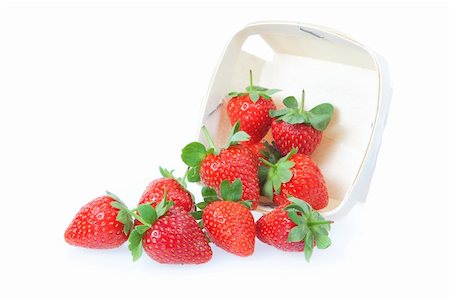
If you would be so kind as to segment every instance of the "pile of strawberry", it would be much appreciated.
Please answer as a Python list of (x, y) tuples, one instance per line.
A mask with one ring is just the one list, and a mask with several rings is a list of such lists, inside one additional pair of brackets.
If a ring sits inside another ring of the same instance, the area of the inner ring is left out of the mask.
[[(285, 108), (277, 110), (271, 96), (280, 90), (254, 86), (250, 70), (250, 84), (243, 93), (231, 92), (227, 107), (228, 116), (233, 127), (227, 142), (223, 148), (216, 147), (206, 128), (202, 128), (210, 148), (199, 142), (190, 143), (182, 149), (181, 158), (188, 167), (183, 178), (176, 178), (172, 172), (160, 167), (162, 177), (151, 182), (146, 188), (136, 208), (130, 209), (115, 195), (111, 193), (97, 198), (81, 208), (65, 232), (65, 239), (69, 244), (88, 248), (105, 249), (119, 247), (127, 241), (134, 261), (141, 257), (143, 248), (149, 257), (160, 263), (183, 264), (198, 264), (208, 262), (212, 256), (210, 241), (226, 251), (239, 256), (253, 255), (256, 237), (263, 242), (285, 251), (304, 251), (305, 257), (309, 262), (314, 246), (322, 250), (332, 244), (328, 236), (331, 221), (324, 219), (317, 210), (325, 208), (328, 203), (328, 194), (325, 181), (319, 168), (310, 156), (320, 143), (323, 132), (329, 124), (333, 111), (333, 106), (327, 103), (321, 104), (308, 111), (304, 109), (305, 95), (303, 91), (300, 105), (295, 97), (289, 96), (283, 100)], [(255, 221), (251, 210), (257, 209), (260, 196), (264, 196), (271, 200), (275, 208)], [(196, 204), (193, 195), (187, 190), (187, 182), (202, 182), (202, 202)], [(272, 130), (273, 142), (261, 141)]]

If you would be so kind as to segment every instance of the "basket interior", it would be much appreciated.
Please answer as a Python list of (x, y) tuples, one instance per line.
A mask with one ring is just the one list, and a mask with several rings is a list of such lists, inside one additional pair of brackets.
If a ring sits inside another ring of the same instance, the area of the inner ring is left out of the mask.
[[(345, 200), (358, 174), (366, 154), (378, 108), (379, 77), (376, 66), (370, 54), (362, 49), (333, 36), (319, 35), (301, 29), (294, 33), (281, 31), (277, 32), (251, 34), (238, 43), (231, 42), (217, 71), (216, 78), (212, 83), (203, 120), (218, 145), (224, 144), (231, 128), (226, 111), (227, 93), (231, 91), (243, 91), (249, 84), (249, 70), (253, 70), (253, 80), (255, 85), (283, 89), (272, 97), (278, 107), (283, 107), (282, 100), (289, 95), (295, 95), (300, 101), (302, 88), (306, 91), (305, 108), (309, 109), (322, 102), (328, 102), (334, 104), (335, 110), (332, 120), (324, 133), (322, 142), (312, 156), (321, 169), (327, 183), (330, 199), (329, 205), (322, 212), (335, 210)], [(272, 141), (270, 131), (265, 139)]]

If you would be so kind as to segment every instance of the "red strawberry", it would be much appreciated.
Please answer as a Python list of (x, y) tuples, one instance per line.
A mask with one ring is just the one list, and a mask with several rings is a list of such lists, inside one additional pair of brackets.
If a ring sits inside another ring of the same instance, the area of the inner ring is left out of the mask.
[(108, 195), (99, 197), (93, 200), (81, 208), (65, 231), (65, 238), (66, 242), (72, 245), (89, 248), (100, 249), (107, 249), (119, 247), (127, 240), (132, 224), (132, 220), (125, 205), (113, 194), (108, 193)]
[(272, 124), (272, 134), (275, 142), (282, 155), (287, 155), (292, 149), (297, 148), (299, 153), (309, 155), (313, 153), (319, 144), (322, 138), (322, 133), (328, 125), (331, 119), (334, 110), (332, 105), (328, 103), (324, 103), (317, 106), (308, 111), (304, 111), (304, 92), (303, 90), (300, 110), (298, 107), (298, 103), (295, 97), (291, 96), (284, 99), (283, 102), (286, 108), (279, 110), (270, 110), (270, 116), (276, 119)]
[(218, 199), (213, 190), (202, 190), (202, 194), (208, 193), (208, 197), (205, 197), (205, 202), (197, 205), (204, 209), (202, 213), (202, 221), (206, 232), (212, 242), (226, 251), (239, 256), (248, 256), (253, 254), (255, 242), (255, 224), (253, 216), (249, 210), (250, 206), (249, 202), (237, 202), (241, 199), (242, 193), (242, 183), (240, 179), (236, 179), (232, 184), (227, 180), (222, 182), (220, 186), (220, 192), (223, 200)]
[(159, 179), (153, 180), (146, 188), (138, 204), (151, 203), (155, 206), (162, 200), (165, 192), (167, 192), (167, 196), (170, 200), (174, 202), (174, 205), (182, 207), (185, 211), (190, 212), (194, 209), (194, 203), (193, 196), (185, 187), (184, 179), (176, 179), (171, 172), (165, 169), (160, 167), (160, 171), (163, 177)]
[(266, 135), (270, 128), (272, 121), (271, 117), (269, 115), (269, 111), (276, 108), (271, 96), (280, 90), (276, 89), (269, 89), (257, 86), (253, 86), (252, 72), (250, 69), (250, 86), (246, 87), (246, 92), (239, 93), (234, 91), (228, 94), (232, 96), (227, 105), (227, 110), (228, 116), (232, 125), (239, 121), (241, 124), (241, 129), (250, 135), (249, 143), (257, 143)]
[(237, 144), (239, 142), (248, 140), (248, 134), (239, 130), (239, 122), (237, 122), (233, 128), (232, 133), (227, 144), (224, 148), (220, 149), (215, 148), (211, 138), (204, 127), (203, 128), (206, 136), (211, 145), (212, 149), (206, 150), (205, 146), (198, 142), (194, 142), (187, 145), (182, 152), (182, 160), (191, 168), (188, 174), (188, 180), (192, 182), (201, 180), (205, 185), (210, 187), (219, 192), (221, 182), (225, 180), (233, 181), (241, 178), (243, 186), (243, 193), (242, 200), (248, 200), (253, 201), (252, 206), (253, 209), (257, 207), (259, 196), (258, 162), (253, 154), (247, 147)]
[(139, 213), (134, 215), (142, 224), (135, 227), (130, 235), (129, 242), (130, 240), (129, 248), (133, 256), (133, 260), (137, 260), (142, 255), (142, 247), (151, 258), (160, 263), (171, 264), (199, 264), (208, 262), (212, 256), (212, 251), (209, 245), (206, 237), (194, 218), (181, 207), (172, 206), (174, 202), (168, 201), (164, 198), (154, 209), (150, 204), (139, 205), (137, 209)]
[(327, 248), (331, 243), (328, 234), (330, 227), (330, 221), (326, 221), (317, 211), (312, 210), (308, 204), (301, 200), (291, 197), (288, 202), (276, 208), (272, 211), (262, 216), (256, 223), (256, 234), (259, 240), (269, 245), (285, 251), (305, 251), (305, 258), (309, 261), (315, 244), (320, 249)]
[(264, 195), (273, 200), (275, 204), (280, 205), (286, 203), (289, 196), (301, 198), (312, 206), (316, 211), (325, 208), (328, 204), (328, 193), (325, 181), (320, 170), (311, 157), (303, 154), (297, 154), (297, 149), (295, 149), (274, 164), (264, 160), (264, 163), (268, 166), (267, 179), (264, 185), (263, 190)]

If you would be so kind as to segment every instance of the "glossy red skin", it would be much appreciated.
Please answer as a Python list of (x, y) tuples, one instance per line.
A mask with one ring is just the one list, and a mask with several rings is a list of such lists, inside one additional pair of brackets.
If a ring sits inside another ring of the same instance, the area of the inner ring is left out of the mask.
[(276, 109), (275, 105), (272, 99), (265, 99), (260, 97), (256, 103), (251, 100), (248, 94), (247, 95), (239, 96), (231, 98), (227, 105), (227, 112), (232, 126), (238, 121), (240, 121), (240, 130), (247, 132), (250, 136), (248, 143), (255, 143), (260, 142), (270, 129), (272, 121), (271, 117), (268, 115), (270, 110)]
[(314, 210), (319, 210), (325, 208), (328, 204), (328, 193), (325, 181), (319, 168), (310, 156), (302, 154), (295, 154), (288, 160), (293, 162), (296, 164), (290, 169), (293, 175), (290, 181), (286, 183), (282, 183), (279, 194), (274, 194), (273, 198), (273, 202), (278, 205), (281, 205), (288, 202), (288, 196), (292, 196), (303, 200), (310, 204)]
[(125, 226), (121, 223), (115, 220), (119, 211), (117, 208), (111, 206), (111, 202), (115, 200), (108, 196), (103, 196), (95, 199), (84, 206), (80, 210), (76, 215), (66, 230), (64, 235), (66, 242), (72, 245), (81, 247), (97, 249), (109, 249), (119, 247), (128, 239), (123, 230)]
[(200, 171), (200, 176), (203, 183), (212, 188), (219, 194), (220, 186), (221, 182), (228, 179), (231, 183), (240, 177), (243, 187), (243, 191), (242, 200), (252, 200), (252, 209), (257, 208), (259, 197), (258, 162), (254, 155), (247, 147), (240, 145), (235, 145), (221, 151), (219, 155), (210, 154), (205, 157), (201, 164)]
[(153, 206), (155, 206), (163, 199), (165, 190), (166, 190), (168, 200), (173, 201), (175, 206), (181, 206), (185, 211), (190, 212), (194, 210), (193, 200), (190, 193), (178, 182), (174, 179), (170, 178), (161, 178), (152, 181), (146, 188), (139, 202), (139, 205), (145, 203), (152, 203)]
[(283, 121), (274, 121), (271, 126), (272, 130), (272, 135), (274, 139), (276, 145), (280, 152), (283, 156), (288, 154), (293, 148), (298, 148), (298, 153), (310, 155), (314, 152), (321, 141), (323, 133), (320, 131), (307, 124), (290, 124)]
[(194, 218), (181, 207), (172, 206), (166, 214), (157, 220), (143, 235), (142, 243), (144, 251), (154, 260), (160, 263), (167, 264), (199, 264), (208, 262), (212, 257), (212, 250), (204, 233)]
[(239, 256), (249, 256), (253, 254), (254, 250), (256, 230), (253, 216), (248, 208), (241, 204), (236, 202), (222, 201), (216, 201), (207, 205), (204, 210), (202, 218), (205, 230), (211, 241), (226, 251)]
[(286, 251), (290, 251), (299, 252), (304, 251), (304, 241), (296, 242), (288, 242), (288, 236), (291, 229), (297, 225), (288, 217), (287, 211), (282, 210), (289, 204), (287, 203), (283, 205), (276, 208), (270, 212), (262, 216), (256, 223), (256, 235), (259, 240), (267, 244), (275, 247), (281, 250)]

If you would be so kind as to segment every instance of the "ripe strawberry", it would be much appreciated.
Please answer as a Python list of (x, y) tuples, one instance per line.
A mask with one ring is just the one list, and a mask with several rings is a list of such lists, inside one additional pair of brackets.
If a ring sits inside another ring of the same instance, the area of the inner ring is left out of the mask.
[(324, 131), (330, 122), (334, 109), (332, 105), (328, 103), (324, 103), (317, 106), (308, 111), (304, 111), (304, 92), (303, 90), (300, 110), (298, 107), (298, 103), (295, 97), (291, 96), (284, 99), (283, 102), (286, 108), (279, 110), (270, 110), (270, 116), (276, 120), (272, 122), (272, 134), (275, 142), (282, 155), (287, 155), (292, 149), (297, 148), (299, 153), (309, 155), (313, 153), (319, 144), (322, 138), (322, 131)]
[(142, 254), (142, 247), (151, 258), (160, 263), (171, 264), (199, 264), (208, 262), (212, 256), (212, 251), (209, 245), (206, 237), (194, 218), (181, 207), (173, 206), (173, 201), (167, 201), (165, 196), (162, 201), (154, 208), (149, 204), (142, 204), (137, 207), (139, 214), (133, 213), (134, 217), (143, 225), (136, 226), (130, 235), (128, 247), (132, 254), (134, 261), (140, 258)]
[(188, 180), (192, 182), (202, 181), (207, 186), (213, 188), (216, 192), (220, 192), (220, 183), (225, 180), (233, 181), (237, 179), (241, 179), (243, 186), (243, 193), (242, 200), (249, 200), (253, 201), (252, 208), (255, 209), (258, 203), (259, 197), (258, 168), (258, 163), (253, 154), (247, 147), (237, 144), (239, 142), (246, 141), (249, 137), (247, 133), (239, 130), (239, 122), (237, 122), (233, 128), (227, 144), (224, 148), (218, 149), (215, 147), (211, 138), (205, 127), (202, 128), (212, 148), (207, 151), (204, 145), (198, 142), (194, 142), (187, 145), (182, 151), (182, 159), (190, 168), (188, 175)]
[(311, 157), (306, 155), (297, 153), (297, 149), (293, 149), (290, 153), (282, 158), (275, 164), (263, 159), (264, 164), (268, 166), (267, 179), (263, 188), (263, 192), (268, 198), (273, 199), (274, 204), (281, 205), (286, 203), (289, 196), (293, 196), (302, 199), (311, 205), (313, 209), (318, 210), (325, 208), (328, 204), (328, 193), (325, 181), (320, 170)]
[(255, 224), (253, 216), (249, 210), (250, 204), (248, 201), (238, 202), (242, 196), (242, 183), (240, 179), (236, 179), (231, 185), (229, 180), (223, 181), (220, 185), (220, 192), (223, 200), (220, 200), (213, 189), (206, 187), (202, 190), (205, 202), (196, 205), (203, 210), (195, 213), (200, 213), (203, 225), (207, 234), (212, 242), (226, 251), (239, 256), (248, 256), (253, 254), (255, 242)]
[(194, 207), (194, 203), (193, 196), (186, 188), (185, 178), (181, 179), (176, 179), (173, 175), (173, 171), (171, 172), (165, 169), (160, 167), (160, 171), (163, 177), (159, 179), (153, 180), (147, 187), (140, 199), (139, 204), (150, 203), (154, 206), (162, 200), (166, 191), (168, 198), (173, 201), (175, 206), (179, 206), (183, 208), (186, 212), (191, 212)]
[(231, 92), (228, 94), (232, 97), (227, 104), (227, 110), (228, 116), (232, 125), (239, 121), (241, 124), (241, 129), (250, 135), (249, 143), (257, 143), (266, 135), (270, 128), (272, 121), (271, 117), (269, 115), (269, 111), (276, 108), (271, 96), (281, 90), (275, 89), (269, 89), (253, 85), (252, 71), (250, 69), (250, 86), (246, 87), (246, 92)]
[(328, 236), (331, 221), (326, 221), (318, 212), (314, 210), (305, 202), (296, 198), (290, 197), (288, 202), (276, 208), (272, 211), (262, 216), (256, 223), (256, 235), (260, 241), (284, 251), (304, 251), (306, 260), (309, 261), (315, 244), (320, 249), (328, 248), (331, 242)]
[(81, 208), (65, 231), (65, 238), (66, 242), (72, 245), (88, 248), (101, 249), (107, 249), (119, 247), (127, 240), (132, 224), (132, 220), (125, 205), (114, 194), (107, 192), (107, 195), (96, 198)]

